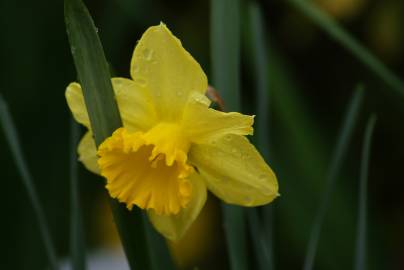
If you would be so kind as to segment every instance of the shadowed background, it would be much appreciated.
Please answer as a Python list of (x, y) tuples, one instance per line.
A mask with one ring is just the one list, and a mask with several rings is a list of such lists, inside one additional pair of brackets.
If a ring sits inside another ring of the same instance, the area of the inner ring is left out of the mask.
[[(274, 202), (274, 265), (281, 270), (301, 268), (311, 227), (325, 185), (325, 177), (343, 115), (354, 88), (361, 81), (366, 87), (365, 105), (344, 163), (320, 239), (316, 269), (348, 269), (352, 266), (355, 238), (358, 176), (362, 135), (368, 114), (375, 111), (379, 118), (375, 135), (369, 174), (369, 269), (403, 269), (404, 248), (403, 183), (402, 163), (404, 156), (403, 98), (394, 94), (344, 48), (329, 37), (298, 10), (284, 1), (258, 1), (264, 16), (267, 37), (270, 86), (270, 164), (278, 176), (282, 196)], [(8, 103), (19, 132), (24, 151), (61, 257), (68, 257), (69, 205), (69, 113), (64, 97), (65, 88), (76, 76), (65, 30), (62, 1), (2, 1), (0, 23), (2, 31), (0, 46), (1, 71), (0, 91)], [(210, 76), (209, 1), (157, 1), (134, 0), (98, 1), (90, 0), (86, 2), (97, 26), (106, 56), (115, 74), (128, 78), (130, 58), (136, 42), (147, 27), (163, 20)], [(0, 132), (2, 195), (0, 199), (3, 217), (0, 226), (2, 234), (0, 265), (1, 269), (46, 269), (46, 258), (33, 213), (3, 134)], [(402, 24), (403, 26), (404, 2), (397, 0), (377, 1), (373, 0), (315, 0), (316, 4), (338, 21), (399, 76), (404, 73)], [(221, 224), (220, 210), (215, 199), (211, 198), (203, 214), (185, 241), (176, 245), (173, 251), (179, 263), (185, 268), (222, 269), (228, 265)], [(80, 165), (80, 185), (87, 247), (89, 252), (118, 246), (107, 204), (104, 197), (102, 180), (88, 172)], [(241, 9), (242, 49), (241, 62), (243, 111), (253, 114), (255, 98), (252, 90), (255, 85), (244, 8)]]

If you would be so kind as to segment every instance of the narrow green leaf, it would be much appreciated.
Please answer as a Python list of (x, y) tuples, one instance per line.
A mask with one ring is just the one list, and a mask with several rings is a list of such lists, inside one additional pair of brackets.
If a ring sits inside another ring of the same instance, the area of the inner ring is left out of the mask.
[[(287, 200), (281, 198), (276, 204), (277, 214), (277, 233), (288, 234), (288, 246), (292, 252), (305, 249), (307, 245), (307, 234), (301, 227), (309, 227), (313, 221), (312, 214), (307, 210), (318, 204), (316, 196), (307, 197), (308, 192), (314, 192), (318, 195), (322, 194), (324, 186), (324, 178), (328, 164), (327, 160), (329, 159), (328, 142), (325, 138), (324, 130), (320, 128), (318, 118), (307, 104), (307, 96), (296, 79), (293, 67), (276, 47), (267, 39), (268, 45), (269, 72), (271, 95), (271, 107), (279, 119), (271, 124), (275, 127), (271, 132), (271, 137), (276, 143), (271, 145), (271, 163), (276, 167), (278, 176), (282, 180), (281, 193), (288, 196)], [(322, 234), (323, 246), (318, 251), (319, 258), (315, 261), (319, 268), (330, 269), (335, 268), (335, 262), (327, 259), (334, 256), (345, 257), (353, 256), (349, 249), (341, 249), (334, 245), (335, 241), (347, 243), (352, 240), (351, 235), (355, 226), (354, 213), (351, 202), (344, 197), (350, 197), (355, 193), (344, 185), (337, 185), (333, 198), (333, 212), (338, 213), (345, 213), (343, 220), (331, 215), (327, 224), (327, 229), (332, 231), (343, 228), (346, 232), (345, 234)], [(339, 266), (348, 269), (350, 265), (345, 261), (338, 261)], [(342, 176), (349, 180), (355, 179), (352, 175), (343, 172)]]
[(361, 44), (352, 36), (347, 32), (336, 22), (330, 17), (318, 8), (309, 0), (288, 0), (290, 4), (291, 4), (297, 8), (315, 23), (320, 26), (323, 30), (355, 56), (372, 71), (386, 84), (399, 95), (404, 99), (404, 82), (394, 74), (379, 60), (365, 47)]
[(273, 265), (272, 255), (270, 252), (268, 242), (264, 237), (265, 233), (262, 227), (262, 222), (260, 222), (258, 214), (258, 208), (253, 208), (248, 210), (247, 213), (248, 217), (249, 229), (254, 248), (254, 254), (257, 260), (258, 269), (263, 270), (269, 270), (274, 268)]
[[(240, 111), (241, 106), (240, 93), (240, 9), (240, 0), (211, 0), (210, 4), (211, 12), (211, 27), (210, 31), (211, 35), (211, 56), (213, 85), (220, 93), (225, 103), (225, 110), (230, 111)], [(247, 269), (248, 265), (247, 261), (246, 238), (246, 222), (244, 209), (237, 206), (222, 204), (224, 227), (229, 255), (231, 269), (236, 270), (240, 270)]]
[(84, 97), (96, 143), (98, 146), (118, 128), (122, 126), (121, 120), (114, 96), (109, 69), (100, 40), (96, 32), (97, 31), (92, 19), (87, 9), (81, 0), (65, 0), (65, 17), (66, 27), (73, 57), (80, 83), (83, 89)]
[(211, 35), (211, 53), (212, 79), (214, 86), (219, 92), (224, 101), (226, 111), (238, 111), (241, 109), (240, 88), (240, 0), (211, 0), (211, 27), (210, 31)]
[(79, 140), (79, 126), (72, 118), (71, 123), (71, 132), (70, 136), (71, 140), (70, 147), (70, 186), (71, 192), (70, 205), (71, 209), (70, 232), (70, 250), (72, 265), (72, 270), (82, 270), (86, 269), (86, 261), (85, 256), (86, 252), (85, 247), (83, 231), (83, 226), (81, 214), (79, 190), (78, 173), (78, 159), (76, 151)]
[(317, 213), (312, 227), (303, 269), (306, 270), (312, 270), (317, 250), (318, 243), (322, 227), (330, 202), (331, 195), (335, 188), (337, 177), (342, 165), (342, 162), (345, 156), (352, 137), (353, 131), (357, 123), (358, 117), (364, 98), (364, 90), (362, 86), (358, 86), (352, 97), (341, 128), (340, 131), (337, 142), (328, 171), (326, 181), (326, 190), (325, 190)]
[[(254, 80), (256, 84), (256, 112), (257, 114), (255, 128), (255, 134), (257, 145), (265, 160), (269, 161), (270, 143), (270, 122), (269, 117), (270, 105), (269, 70), (266, 39), (266, 34), (264, 28), (264, 22), (260, 8), (256, 1), (250, 0), (248, 3), (248, 27), (246, 30), (249, 35), (247, 39), (249, 43), (250, 53), (252, 56), (253, 69), (255, 77)], [(249, 209), (248, 214), (250, 229), (253, 241), (255, 252), (260, 269), (270, 270), (274, 269), (272, 234), (273, 234), (273, 205), (272, 204), (262, 207), (263, 220), (260, 224), (256, 209)], [(260, 229), (262, 223), (264, 230)]]
[(152, 225), (147, 218), (144, 213), (144, 223), (146, 235), (149, 245), (149, 253), (151, 264), (152, 270), (159, 270), (163, 269), (166, 270), (174, 270), (175, 268), (174, 264), (171, 257), (168, 249), (166, 240), (152, 227)]
[(8, 107), (1, 94), (0, 96), (0, 116), (1, 126), (3, 127), (4, 133), (20, 175), (25, 189), (26, 189), (27, 193), (35, 214), (42, 239), (49, 262), (50, 267), (55, 270), (58, 269), (58, 265), (57, 261), (56, 252), (46, 218), (42, 207), (31, 175), (22, 152), (16, 129), (8, 109)]
[[(87, 9), (81, 0), (65, 0), (65, 22), (72, 53), (80, 83), (83, 89), (84, 97), (96, 143), (98, 145), (113, 133), (113, 131), (122, 126), (120, 116), (114, 96), (107, 62), (95, 27), (92, 19)], [(121, 204), (114, 199), (110, 199), (110, 203), (116, 225), (131, 269), (150, 269), (150, 265), (142, 217), (139, 209), (135, 209), (130, 212)]]
[(358, 206), (357, 236), (356, 243), (355, 265), (354, 268), (356, 270), (366, 270), (366, 254), (367, 246), (366, 242), (367, 228), (367, 187), (370, 155), (371, 145), (373, 133), (375, 126), (376, 120), (376, 116), (372, 115), (368, 121), (364, 136), (362, 150), (361, 166), (359, 187)]

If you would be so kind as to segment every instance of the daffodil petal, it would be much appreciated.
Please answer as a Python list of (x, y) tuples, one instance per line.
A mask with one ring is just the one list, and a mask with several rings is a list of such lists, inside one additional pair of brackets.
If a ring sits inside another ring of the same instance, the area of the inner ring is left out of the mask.
[(205, 74), (200, 66), (194, 59), (182, 46), (180, 40), (175, 37), (162, 22), (160, 25), (148, 28), (139, 41), (134, 51), (131, 63), (131, 68), (130, 72), (134, 82), (151, 93), (159, 117), (164, 120), (175, 120), (180, 118), (182, 113), (183, 108), (192, 92), (206, 93), (207, 85), (207, 79)]
[(245, 206), (256, 206), (266, 204), (270, 202), (278, 196), (278, 185), (276, 177), (272, 170), (265, 162), (252, 144), (244, 136), (228, 134), (208, 144), (197, 144), (192, 146), (190, 152), (190, 160), (197, 168), (206, 181), (209, 190), (227, 203)]
[(250, 135), (254, 132), (252, 127), (254, 120), (254, 116), (245, 115), (235, 112), (226, 113), (209, 108), (204, 103), (197, 101), (190, 101), (187, 105), (184, 111), (183, 120), (184, 131), (187, 133), (189, 138), (195, 143), (203, 143), (222, 136), (226, 134)]
[(195, 220), (198, 216), (200, 212), (205, 204), (207, 196), (207, 190), (204, 181), (201, 176), (197, 173), (193, 173), (190, 177), (190, 181), (192, 184), (192, 194), (191, 199), (188, 204), (186, 208), (182, 209), (178, 214), (174, 215), (159, 215), (152, 211), (148, 211), (148, 215), (151, 222), (157, 230), (167, 238), (174, 241), (180, 239)]
[(77, 122), (89, 128), (90, 127), (90, 123), (87, 111), (85, 104), (83, 95), (82, 90), (80, 84), (79, 84), (75, 82), (69, 84), (65, 92), (65, 96), (67, 101), (67, 103), (73, 115), (73, 116)]
[[(113, 88), (118, 105), (121, 117), (125, 127), (131, 132), (147, 130), (155, 124), (157, 120), (156, 112), (149, 94), (143, 89), (137, 86), (132, 80), (124, 78), (112, 78), (112, 82)], [(76, 121), (82, 124), (90, 129), (90, 123), (87, 111), (81, 86), (75, 82), (74, 83), (70, 83), (66, 90), (65, 94), (68, 105)]]
[(141, 131), (145, 131), (151, 128), (156, 123), (157, 119), (156, 112), (152, 102), (151, 101), (149, 93), (145, 91), (145, 89), (141, 88), (130, 79), (122, 78), (112, 78), (112, 82), (121, 117), (125, 127), (132, 132)]
[(84, 165), (87, 169), (96, 174), (100, 174), (99, 168), (97, 162), (98, 157), (97, 156), (97, 151), (95, 142), (92, 134), (89, 130), (83, 137), (80, 142), (78, 146), (78, 149), (79, 159)]

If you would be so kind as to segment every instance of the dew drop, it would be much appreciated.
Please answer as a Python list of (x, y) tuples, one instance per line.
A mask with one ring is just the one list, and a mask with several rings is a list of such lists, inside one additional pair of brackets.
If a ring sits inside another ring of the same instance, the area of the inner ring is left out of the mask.
[(161, 92), (157, 91), (159, 92), (156, 92), (156, 96), (159, 97), (161, 97)]
[(96, 26), (95, 29), (96, 33), (100, 32), (99, 31), (99, 30)]
[(177, 96), (178, 97), (184, 96), (183, 95), (183, 91), (181, 90), (177, 90), (176, 94)]
[(253, 201), (253, 199), (249, 196), (245, 196), (244, 199), (246, 205), (251, 205)]
[(232, 138), (230, 135), (226, 135), (225, 138), (226, 141), (231, 141), (231, 137)]
[(134, 81), (136, 84), (142, 87), (146, 86), (147, 83), (145, 79), (141, 78), (137, 77), (139, 78), (135, 78)]
[(143, 51), (143, 55), (144, 59), (148, 61), (152, 60), (153, 56), (153, 50), (146, 48)]
[(139, 71), (139, 66), (137, 65), (135, 65), (133, 71), (135, 72), (133, 73), (138, 73)]
[(264, 174), (261, 174), (261, 176), (260, 174), (258, 178), (261, 180), (264, 180), (268, 177)]

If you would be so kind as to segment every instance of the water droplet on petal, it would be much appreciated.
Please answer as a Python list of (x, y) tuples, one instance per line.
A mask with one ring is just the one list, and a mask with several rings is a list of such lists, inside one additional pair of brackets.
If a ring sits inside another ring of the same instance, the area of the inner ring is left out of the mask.
[(246, 205), (251, 205), (253, 203), (253, 199), (249, 196), (245, 196), (244, 199)]
[(138, 73), (139, 71), (139, 66), (137, 65), (135, 65), (133, 71), (135, 72), (133, 73)]
[(153, 50), (146, 48), (143, 51), (143, 55), (144, 59), (148, 61), (152, 60), (153, 56)]
[(181, 90), (177, 90), (176, 95), (179, 97), (183, 96), (183, 91)]
[(142, 87), (146, 86), (147, 83), (146, 80), (140, 77), (134, 79), (134, 83), (135, 83), (140, 86)]
[(232, 137), (230, 135), (226, 135), (225, 138), (226, 141), (231, 141)]
[(267, 177), (267, 175), (263, 174), (261, 174), (261, 176), (260, 174), (258, 178), (261, 180), (265, 180)]

